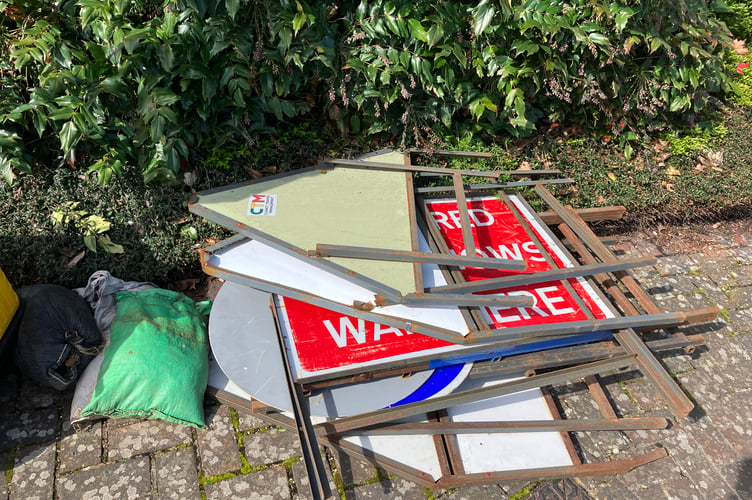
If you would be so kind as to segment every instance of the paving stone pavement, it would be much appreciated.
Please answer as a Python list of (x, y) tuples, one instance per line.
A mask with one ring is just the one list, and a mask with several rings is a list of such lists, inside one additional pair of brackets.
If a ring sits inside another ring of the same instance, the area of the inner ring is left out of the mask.
[[(674, 352), (659, 357), (698, 405), (688, 419), (673, 419), (669, 430), (578, 434), (573, 437), (583, 460), (626, 458), (662, 446), (669, 456), (622, 475), (591, 478), (584, 477), (553, 481), (519, 481), (488, 485), (473, 485), (453, 490), (428, 490), (369, 465), (326, 450), (330, 485), (338, 498), (347, 499), (585, 499), (668, 498), (691, 499), (752, 499), (752, 223), (750, 219), (715, 224), (657, 228), (608, 236), (610, 247), (623, 257), (657, 256), (656, 266), (635, 270), (633, 274), (667, 312), (711, 305), (722, 307), (722, 316), (712, 324), (683, 329), (687, 333), (703, 333), (707, 344), (690, 355)], [(6, 366), (0, 374), (0, 463), (5, 464), (5, 475), (0, 480), (0, 499), (106, 499), (110, 498), (311, 499), (299, 444), (293, 433), (271, 426), (244, 410), (206, 399), (207, 428), (199, 430), (159, 421), (113, 420), (93, 423), (76, 432), (68, 422), (71, 392), (60, 393), (39, 387)], [(600, 377), (619, 416), (671, 416), (656, 390), (634, 371), (619, 371)], [(564, 414), (593, 415), (584, 384), (567, 384), (552, 391)]]

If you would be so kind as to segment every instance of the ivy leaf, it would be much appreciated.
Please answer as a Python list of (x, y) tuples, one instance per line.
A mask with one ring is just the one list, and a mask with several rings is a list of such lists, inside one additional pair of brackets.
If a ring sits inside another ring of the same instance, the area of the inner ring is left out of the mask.
[(198, 240), (199, 235), (198, 234), (197, 230), (192, 226), (183, 226), (180, 231), (181, 235), (182, 235), (193, 240)]
[(513, 88), (507, 95), (505, 101), (505, 107), (510, 108), (514, 105), (515, 100), (520, 96), (521, 96), (521, 91), (517, 88)]
[(656, 37), (651, 40), (650, 45), (650, 53), (654, 52), (664, 44), (663, 40), (660, 40), (662, 39)]
[(498, 112), (498, 108), (496, 104), (487, 96), (481, 97), (481, 101), (485, 107), (487, 109), (493, 112), (493, 113), (497, 113)]
[(63, 107), (55, 110), (51, 112), (48, 116), (49, 119), (57, 121), (58, 120), (70, 120), (74, 113), (74, 109), (67, 107)]
[(292, 33), (289, 29), (283, 28), (279, 33), (280, 42), (282, 47), (284, 47), (285, 51), (289, 50), (290, 46), (292, 42)]
[(476, 99), (469, 103), (468, 107), (471, 113), (476, 119), (476, 120), (480, 120), (486, 109), (484, 105), (480, 99)]
[(11, 161), (4, 155), (0, 153), (0, 175), (6, 183), (10, 184), (13, 182), (14, 178)]

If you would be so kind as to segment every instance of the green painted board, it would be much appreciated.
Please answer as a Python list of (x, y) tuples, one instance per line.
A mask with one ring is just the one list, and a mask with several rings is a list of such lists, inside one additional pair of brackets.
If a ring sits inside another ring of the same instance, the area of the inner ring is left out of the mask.
[[(231, 229), (243, 232), (243, 225), (284, 241), (304, 251), (315, 249), (318, 243), (406, 250), (412, 250), (410, 202), (405, 172), (338, 167), (325, 170), (316, 169), (201, 194), (196, 204), (240, 223)], [(331, 261), (393, 288), (405, 294), (416, 290), (412, 263), (340, 258), (332, 258)], [(404, 164), (403, 156), (397, 152), (396, 156), (372, 157), (373, 161), (392, 161)]]

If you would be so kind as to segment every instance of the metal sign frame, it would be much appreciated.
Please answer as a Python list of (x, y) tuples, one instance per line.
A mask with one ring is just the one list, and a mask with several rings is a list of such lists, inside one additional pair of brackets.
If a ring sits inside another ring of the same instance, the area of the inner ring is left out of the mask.
[[(662, 448), (632, 458), (602, 463), (581, 463), (569, 442), (574, 465), (481, 473), (465, 473), (455, 440), (461, 433), (606, 431), (663, 428), (669, 424), (665, 419), (643, 418), (619, 419), (604, 392), (597, 374), (629, 366), (636, 367), (660, 392), (676, 417), (685, 418), (695, 406), (653, 354), (657, 351), (680, 348), (691, 350), (703, 337), (676, 334), (660, 341), (646, 342), (636, 332), (714, 320), (720, 309), (706, 308), (680, 313), (663, 313), (628, 272), (631, 267), (653, 264), (651, 259), (618, 260), (587, 226), (586, 220), (621, 215), (621, 207), (578, 211), (560, 203), (540, 182), (534, 183), (534, 191), (551, 210), (537, 214), (520, 195), (514, 193), (514, 203), (504, 192), (516, 183), (503, 184), (501, 195), (549, 263), (553, 257), (539, 241), (536, 230), (553, 240), (574, 270), (528, 278), (532, 280), (556, 280), (569, 287), (573, 278), (592, 287), (608, 309), (610, 317), (595, 318), (585, 306), (586, 320), (553, 325), (505, 328), (503, 341), (498, 330), (489, 326), (477, 308), (465, 308), (461, 297), (481, 289), (465, 282), (458, 268), (459, 260), (440, 263), (449, 284), (427, 290), (420, 287), (419, 265), (415, 265), (416, 289), (413, 295), (402, 295), (378, 283), (371, 288), (380, 304), (408, 302), (422, 297), (462, 305), (462, 315), (473, 330), (467, 335), (381, 314), (362, 304), (348, 305), (323, 299), (290, 287), (249, 277), (209, 263), (212, 253), (245, 240), (237, 237), (202, 252), (202, 264), (208, 273), (268, 291), (292, 297), (370, 321), (376, 321), (458, 343), (458, 352), (487, 358), (474, 366), (470, 376), (508, 373), (528, 369), (529, 377), (338, 419), (311, 426), (305, 411), (306, 388), (349, 382), (364, 376), (369, 378), (427, 365), (439, 366), (457, 359), (428, 356), (369, 368), (366, 372), (344, 372), (340, 378), (324, 377), (302, 380), (288, 379), (292, 397), (300, 402), (294, 421), (269, 408), (248, 404), (262, 418), (297, 430), (305, 441), (306, 467), (318, 469), (318, 478), (325, 480), (315, 460), (317, 440), (353, 456), (362, 458), (429, 488), (448, 488), (471, 483), (487, 483), (515, 479), (536, 479), (574, 475), (596, 475), (621, 473), (668, 455)], [(458, 423), (448, 420), (446, 410), (455, 406), (533, 388), (540, 389), (574, 380), (584, 380), (602, 415), (602, 419), (564, 419), (551, 407), (555, 420)], [(437, 481), (426, 473), (347, 441), (347, 435), (377, 436), (432, 434), (443, 476)], [(442, 192), (453, 192), (460, 205), (461, 230), (466, 250), (475, 250), (464, 193), (475, 189), (463, 184), (463, 176), (470, 175), (498, 179), (500, 172), (459, 171), (407, 164), (403, 166), (356, 160), (325, 160), (325, 166), (403, 170), (411, 187), (411, 173), (451, 176), (452, 186)], [(361, 251), (369, 258), (400, 257), (415, 263), (426, 257), (417, 247), (418, 221), (415, 201), (411, 203), (412, 251), (398, 255), (379, 249), (338, 248), (323, 244), (310, 254), (261, 235), (260, 242), (284, 246), (279, 251), (316, 261), (315, 252), (338, 251), (353, 254)], [(606, 328), (613, 330), (613, 338), (589, 344), (558, 346), (538, 352), (497, 354), (506, 346), (523, 347), (527, 344)], [(449, 253), (430, 217), (423, 217), (432, 250), (445, 254)], [(346, 273), (348, 282), (369, 285), (375, 284), (342, 268), (322, 266), (336, 274)], [(574, 257), (548, 226), (554, 225), (580, 259)], [(437, 152), (447, 156), (491, 157), (473, 153)], [(425, 418), (420, 424), (393, 421), (412, 417)], [(314, 498), (327, 496), (315, 480)], [(532, 215), (529, 221), (519, 213), (520, 206)], [(622, 286), (632, 294), (634, 301), (625, 294)], [(288, 348), (280, 336), (280, 349)], [(518, 283), (510, 279), (500, 286)], [(193, 213), (207, 214), (201, 207)]]

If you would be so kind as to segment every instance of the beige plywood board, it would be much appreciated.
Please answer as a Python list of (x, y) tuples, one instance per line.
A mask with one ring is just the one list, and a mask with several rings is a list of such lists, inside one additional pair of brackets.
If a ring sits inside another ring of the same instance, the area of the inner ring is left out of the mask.
[(385, 150), (363, 155), (357, 159), (373, 162), (377, 162), (395, 164), (404, 165), (407, 163), (408, 155), (404, 153), (392, 150)]
[[(339, 167), (334, 169), (308, 170), (300, 173), (233, 187), (199, 195), (198, 205), (240, 223), (232, 228), (243, 232), (244, 227), (272, 236), (302, 250), (314, 250), (319, 243), (404, 250), (412, 250), (409, 194), (404, 172), (346, 168)], [(415, 291), (413, 265), (409, 263), (339, 258), (332, 258), (333, 262), (405, 293)]]

